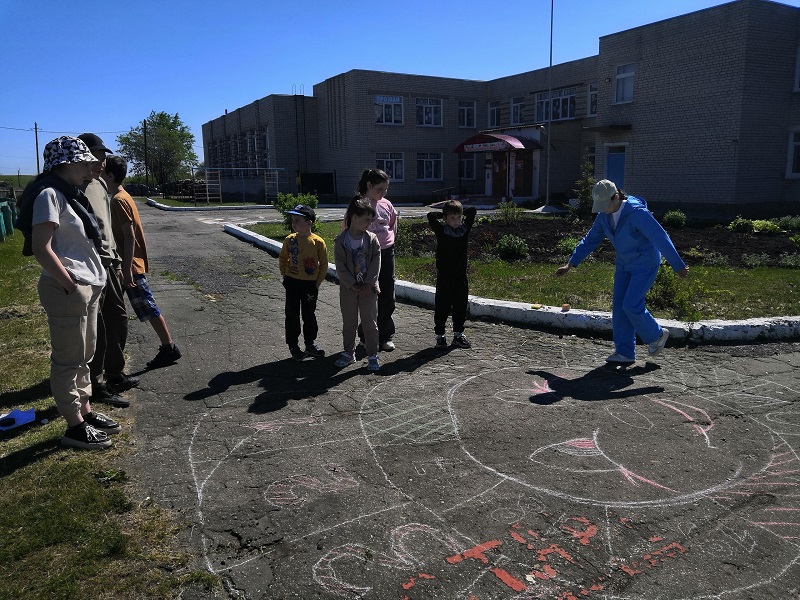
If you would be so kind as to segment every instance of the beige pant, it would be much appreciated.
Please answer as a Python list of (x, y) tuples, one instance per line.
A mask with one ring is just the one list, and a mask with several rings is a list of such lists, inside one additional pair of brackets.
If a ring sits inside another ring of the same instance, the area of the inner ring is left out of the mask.
[(92, 392), (91, 388), (89, 364), (94, 354), (97, 336), (97, 315), (100, 295), (104, 287), (79, 284), (75, 292), (68, 295), (53, 277), (41, 275), (38, 285), (38, 292), (41, 303), (47, 315), (51, 342), (51, 359), (50, 382), (57, 409), (63, 417), (80, 415), (81, 404), (89, 399)]
[(355, 346), (355, 341), (360, 315), (366, 348), (369, 356), (377, 355), (379, 343), (377, 320), (378, 308), (378, 294), (371, 293), (365, 296), (359, 296), (354, 292), (340, 285), (340, 304), (343, 323), (342, 329), (344, 352), (353, 353)]

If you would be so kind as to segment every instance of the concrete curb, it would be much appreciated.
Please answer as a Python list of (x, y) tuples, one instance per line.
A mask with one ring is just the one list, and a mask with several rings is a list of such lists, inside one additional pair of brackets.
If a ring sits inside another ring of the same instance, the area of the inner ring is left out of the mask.
[[(555, 331), (562, 333), (576, 333), (606, 337), (612, 337), (611, 313), (572, 309), (565, 311), (558, 307), (543, 306), (535, 310), (531, 304), (469, 296), (469, 317), (497, 320), (505, 323)], [(800, 339), (800, 317), (785, 316), (783, 317), (757, 318), (740, 321), (711, 320), (692, 323), (663, 319), (657, 320), (661, 325), (670, 329), (670, 341), (695, 344), (723, 344), (795, 340)], [(397, 280), (395, 288), (396, 298), (424, 307), (433, 308), (435, 287)], [(282, 243), (230, 224), (224, 224), (224, 232), (276, 254), (280, 253)], [(329, 263), (328, 278), (338, 281), (335, 266)]]
[[(252, 205), (198, 206), (176, 207), (159, 203), (151, 198), (147, 198), (146, 204), (160, 210), (180, 212), (201, 211), (221, 211), (236, 210), (259, 209), (273, 209), (278, 210), (272, 205)], [(316, 208), (346, 208), (346, 204), (319, 204)], [(421, 202), (417, 204), (395, 204), (394, 207), (424, 206)], [(484, 208), (488, 210), (497, 207), (483, 206), (478, 206), (479, 209)]]

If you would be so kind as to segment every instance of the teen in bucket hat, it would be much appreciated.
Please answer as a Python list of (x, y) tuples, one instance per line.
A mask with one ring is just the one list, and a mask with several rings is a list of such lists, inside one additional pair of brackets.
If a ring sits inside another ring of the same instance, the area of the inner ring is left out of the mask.
[(88, 146), (80, 139), (68, 136), (61, 136), (47, 143), (43, 152), (44, 164), (44, 171), (49, 171), (59, 164), (82, 162), (97, 162), (97, 160), (92, 154)]

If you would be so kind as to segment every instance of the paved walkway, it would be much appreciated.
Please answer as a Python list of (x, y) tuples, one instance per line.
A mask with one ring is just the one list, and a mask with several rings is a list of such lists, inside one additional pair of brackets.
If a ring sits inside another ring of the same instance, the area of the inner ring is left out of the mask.
[[(222, 232), (221, 222), (204, 213), (174, 213), (141, 208), (151, 259), (151, 285), (184, 357), (176, 366), (142, 373), (141, 389), (130, 391), (131, 409), (110, 411), (129, 420), (139, 451), (128, 467), (140, 475), (144, 495), (177, 512), (187, 525), (186, 544), (197, 554), (199, 565), (223, 577), (228, 598), (450, 598), (459, 599), (584, 598), (609, 599), (796, 598), (800, 580), (800, 496), (797, 491), (800, 437), (800, 343), (668, 349), (662, 356), (621, 373), (602, 364), (612, 347), (609, 341), (556, 335), (494, 323), (468, 322), (467, 332), (475, 348), (434, 350), (430, 310), (399, 303), (395, 353), (381, 353), (382, 371), (368, 374), (363, 361), (339, 371), (332, 364), (341, 342), (337, 286), (324, 283), (319, 301), (320, 343), (332, 356), (298, 363), (290, 359), (283, 338), (283, 291), (275, 258)], [(158, 342), (150, 327), (132, 321), (129, 370), (136, 373), (154, 353)]]

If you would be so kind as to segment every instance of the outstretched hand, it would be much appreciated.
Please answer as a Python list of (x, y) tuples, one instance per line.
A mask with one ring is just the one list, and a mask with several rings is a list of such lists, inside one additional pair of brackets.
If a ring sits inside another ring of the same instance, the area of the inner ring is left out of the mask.
[(689, 273), (689, 268), (685, 266), (682, 270), (678, 271), (677, 272), (678, 276), (682, 278), (684, 278), (688, 277)]
[(570, 270), (571, 266), (570, 264), (566, 264), (555, 271), (555, 275), (560, 277), (564, 275)]

